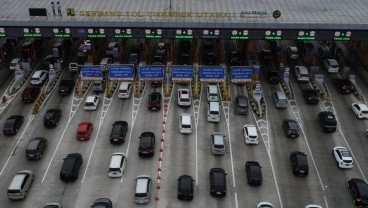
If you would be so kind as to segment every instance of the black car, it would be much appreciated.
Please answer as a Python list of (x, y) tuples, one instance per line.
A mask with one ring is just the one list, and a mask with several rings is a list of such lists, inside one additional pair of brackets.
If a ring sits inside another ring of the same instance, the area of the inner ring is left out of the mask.
[(36, 160), (41, 159), (44, 151), (46, 147), (48, 142), (46, 141), (48, 140), (43, 137), (38, 137), (31, 139), (28, 144), (26, 150), (26, 158), (29, 160)]
[(355, 87), (353, 83), (348, 79), (336, 79), (335, 82), (338, 89), (340, 93), (345, 94), (352, 93), (350, 92), (355, 92)]
[(258, 162), (254, 161), (247, 161), (245, 165), (245, 169), (247, 178), (247, 183), (251, 185), (261, 185), (262, 183), (262, 176), (261, 167)]
[(161, 108), (161, 94), (157, 92), (154, 92), (149, 95), (148, 108), (148, 110), (160, 110)]
[(130, 64), (134, 64), (132, 65), (137, 66), (139, 63), (139, 57), (137, 53), (133, 53), (129, 54), (128, 63)]
[(233, 66), (240, 66), (242, 64), (240, 53), (237, 51), (232, 51), (230, 61), (230, 65)]
[(3, 129), (3, 134), (6, 135), (12, 135), (17, 133), (24, 120), (24, 117), (21, 115), (12, 115), (6, 120)]
[(63, 79), (65, 80), (61, 80), (59, 86), (58, 90), (58, 94), (63, 96), (65, 95), (69, 95), (72, 91), (74, 87), (75, 83), (76, 82), (72, 79)]
[(152, 156), (154, 155), (155, 141), (155, 137), (154, 133), (150, 132), (143, 132), (139, 138), (139, 145), (138, 152), (139, 156)]
[(267, 78), (270, 84), (277, 84), (279, 83), (281, 78), (279, 72), (277, 71), (268, 71), (267, 76)]
[(295, 151), (290, 154), (290, 158), (291, 160), (293, 173), (298, 176), (307, 176), (309, 171), (309, 168), (307, 160), (307, 156), (305, 153), (297, 151)]
[(271, 51), (266, 49), (261, 49), (260, 54), (260, 56), (261, 60), (266, 61), (271, 61), (273, 58)]
[(125, 121), (115, 121), (114, 123), (111, 131), (109, 141), (110, 139), (110, 143), (123, 143), (125, 142), (125, 138), (128, 128), (128, 123)]
[(307, 104), (318, 104), (320, 99), (319, 98), (317, 91), (313, 89), (309, 88), (308, 89), (304, 89), (302, 90), (302, 94), (304, 99)]
[(28, 87), (24, 89), (21, 96), (21, 99), (23, 103), (33, 103), (37, 98), (40, 93), (40, 88), (38, 87)]
[(364, 180), (355, 178), (352, 178), (352, 179), (348, 181), (348, 189), (350, 190), (354, 201), (353, 200), (354, 205), (358, 206), (359, 207), (368, 207), (368, 185)]
[(191, 176), (187, 175), (183, 175), (178, 178), (178, 195), (177, 193), (178, 199), (187, 200), (192, 200), (193, 198), (193, 183), (194, 179)]
[(47, 111), (45, 115), (43, 120), (45, 128), (46, 127), (56, 127), (61, 116), (61, 110), (57, 108), (53, 108), (48, 110)]
[(190, 59), (190, 55), (187, 53), (183, 53), (181, 54), (180, 63), (182, 65), (190, 65), (190, 61), (191, 63)]
[(71, 153), (73, 154), (68, 154), (66, 158), (62, 159), (64, 160), (60, 173), (60, 178), (61, 180), (67, 182), (74, 181), (79, 178), (78, 177), (79, 171), (82, 164), (82, 155), (78, 153)]
[(210, 171), (209, 175), (210, 179), (210, 191), (211, 195), (215, 196), (222, 197), (226, 196), (227, 189), (226, 186), (226, 174), (224, 169), (220, 168), (212, 168)]
[(206, 64), (209, 65), (216, 65), (217, 61), (216, 55), (213, 53), (208, 53), (206, 57)]
[(336, 131), (337, 127), (337, 120), (333, 112), (327, 111), (323, 111), (319, 113), (317, 117), (318, 119), (318, 121), (323, 131), (327, 133), (332, 133)]
[(287, 136), (288, 137), (295, 138), (299, 137), (299, 126), (297, 121), (290, 119), (285, 119), (283, 122), (283, 127), (285, 132)]
[(112, 201), (108, 198), (99, 198), (95, 200), (93, 204), (93, 205), (90, 206), (93, 208), (112, 208)]

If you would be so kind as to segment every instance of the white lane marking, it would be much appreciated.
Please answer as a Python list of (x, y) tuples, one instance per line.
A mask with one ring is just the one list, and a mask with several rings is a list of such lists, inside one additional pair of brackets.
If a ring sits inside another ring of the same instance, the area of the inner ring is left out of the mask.
[(237, 208), (238, 206), (238, 202), (237, 193), (236, 192), (234, 193), (235, 199), (235, 207)]
[(7, 159), (6, 162), (3, 167), (0, 173), (0, 177), (1, 176), (7, 165), (11, 158), (18, 146), (18, 145), (22, 139), (28, 127), (32, 122), (33, 118), (34, 120), (34, 115), (31, 115), (22, 133), (17, 141), (16, 145), (14, 147), (11, 152), (11, 153)]
[[(199, 184), (199, 180), (198, 175), (199, 175), (198, 170), (198, 117), (200, 110), (201, 96), (201, 92), (200, 90), (199, 99), (200, 100), (193, 100), (193, 111), (195, 119), (195, 124), (196, 130), (195, 137), (196, 155), (195, 153), (196, 161), (196, 177), (195, 182), (196, 180), (196, 186), (200, 185)], [(194, 106), (194, 103), (198, 103), (198, 106)], [(197, 111), (197, 118), (196, 115), (196, 108), (198, 108)]]
[(326, 208), (329, 208), (326, 197), (325, 195), (324, 197)]

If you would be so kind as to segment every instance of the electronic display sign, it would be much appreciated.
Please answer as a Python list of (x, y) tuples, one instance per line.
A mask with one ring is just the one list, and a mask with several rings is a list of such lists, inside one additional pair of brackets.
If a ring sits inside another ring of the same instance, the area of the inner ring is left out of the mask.
[(164, 77), (164, 66), (160, 65), (156, 65), (152, 66), (140, 66), (139, 69), (139, 73), (140, 79), (145, 80), (162, 80)]
[(70, 32), (71, 34), (71, 32), (69, 28), (53, 28), (53, 36), (56, 38), (70, 38), (71, 36)]
[(101, 28), (100, 29), (96, 28), (88, 28), (87, 31), (87, 37), (90, 38), (106, 38), (105, 29)]
[(24, 32), (23, 35), (25, 37), (42, 37), (41, 31), (40, 28), (24, 28), (23, 31)]
[(264, 39), (267, 40), (282, 40), (282, 31), (280, 30), (272, 31), (274, 30), (267, 30), (265, 33)]
[(101, 80), (103, 79), (103, 75), (101, 66), (97, 66), (91, 65), (92, 66), (87, 66), (83, 65), (85, 66), (81, 66), (81, 79), (84, 80)]
[(248, 30), (233, 30), (230, 38), (232, 40), (248, 40), (249, 38), (248, 34), (249, 36), (249, 34)]
[(231, 82), (250, 82), (252, 79), (253, 74), (253, 70), (251, 66), (246, 66), (242, 67), (231, 67)]
[(200, 81), (209, 82), (215, 82), (224, 81), (225, 75), (225, 68), (221, 66), (201, 66), (200, 69)]
[(184, 80), (192, 80), (193, 76), (193, 67), (191, 66), (173, 66), (171, 67), (172, 75), (172, 80), (174, 81), (179, 80), (177, 81)]
[(114, 32), (115, 32), (114, 37), (116, 38), (125, 39), (129, 39), (133, 38), (132, 31), (133, 30), (128, 28), (124, 29), (117, 28)]
[(145, 38), (148, 39), (161, 39), (162, 37), (162, 33), (163, 33), (162, 29), (145, 29)]
[(337, 31), (334, 34), (334, 36), (333, 40), (336, 41), (350, 41), (351, 39), (351, 34), (353, 34), (349, 31)]
[(314, 30), (310, 31), (304, 31), (302, 30), (298, 32), (298, 35), (296, 39), (298, 40), (305, 41), (311, 41), (316, 40), (316, 36), (315, 38), (316, 32)]
[(133, 76), (134, 66), (132, 65), (110, 65), (108, 68), (109, 74), (109, 78), (112, 80), (133, 80)]
[(175, 39), (193, 39), (194, 35), (193, 37), (193, 30), (189, 29), (176, 29)]

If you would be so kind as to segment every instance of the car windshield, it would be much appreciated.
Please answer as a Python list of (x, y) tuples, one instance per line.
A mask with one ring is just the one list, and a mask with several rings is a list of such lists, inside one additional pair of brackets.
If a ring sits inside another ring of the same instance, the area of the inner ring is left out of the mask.
[(210, 114), (215, 115), (219, 115), (219, 111), (210, 111)]
[(82, 136), (86, 134), (85, 132), (79, 132), (76, 134), (81, 135), (82, 135)]
[(184, 124), (180, 125), (183, 127), (181, 128), (191, 128), (191, 125)]

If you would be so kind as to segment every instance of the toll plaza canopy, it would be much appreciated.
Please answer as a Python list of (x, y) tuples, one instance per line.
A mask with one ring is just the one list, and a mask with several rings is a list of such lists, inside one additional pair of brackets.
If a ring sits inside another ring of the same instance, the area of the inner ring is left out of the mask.
[(92, 26), (91, 30), (98, 28), (107, 28), (113, 31), (119, 28), (169, 28), (215, 29), (272, 29), (295, 30), (345, 30), (363, 32), (360, 36), (366, 35), (368, 28), (368, 0), (360, 0), (348, 1), (342, 0), (224, 0), (135, 0), (62, 0), (58, 1), (46, 0), (0, 0), (1, 7), (0, 18), (0, 32), (5, 33), (13, 37), (17, 31), (14, 27), (42, 27), (46, 28), (65, 27), (71, 27), (76, 32), (83, 33), (83, 29), (78, 31), (78, 27), (87, 28)]

